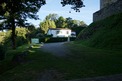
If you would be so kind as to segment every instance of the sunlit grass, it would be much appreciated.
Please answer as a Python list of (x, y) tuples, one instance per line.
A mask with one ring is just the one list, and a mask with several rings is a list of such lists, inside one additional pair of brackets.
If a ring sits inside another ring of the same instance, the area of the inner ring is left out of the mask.
[(41, 44), (32, 44), (31, 47), (34, 48), (39, 48), (43, 45)]
[(35, 53), (35, 51), (33, 50), (29, 50), (30, 53)]

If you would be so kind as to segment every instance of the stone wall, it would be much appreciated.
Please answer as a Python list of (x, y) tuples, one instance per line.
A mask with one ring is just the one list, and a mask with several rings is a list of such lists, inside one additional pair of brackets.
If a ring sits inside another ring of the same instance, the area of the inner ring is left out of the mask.
[(108, 6), (105, 7), (98, 11), (93, 14), (93, 22), (96, 21), (101, 20), (105, 18), (114, 14), (121, 13), (122, 11), (122, 0), (119, 0), (113, 3)]
[(117, 0), (100, 0), (100, 9), (101, 9), (108, 6), (113, 3), (117, 2)]

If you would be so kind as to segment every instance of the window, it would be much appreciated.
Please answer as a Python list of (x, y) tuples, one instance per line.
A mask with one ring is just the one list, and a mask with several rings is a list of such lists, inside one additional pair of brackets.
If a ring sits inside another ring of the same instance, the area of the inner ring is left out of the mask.
[(63, 32), (61, 31), (56, 31), (56, 34), (61, 34)]
[(66, 34), (69, 34), (69, 31), (67, 31)]
[(59, 34), (60, 32), (61, 31), (56, 31), (56, 34)]

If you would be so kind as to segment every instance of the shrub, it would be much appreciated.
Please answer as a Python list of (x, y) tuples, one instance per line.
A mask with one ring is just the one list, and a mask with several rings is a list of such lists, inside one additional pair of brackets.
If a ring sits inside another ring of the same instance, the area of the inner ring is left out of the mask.
[(0, 44), (0, 60), (3, 60), (5, 57), (5, 50), (4, 46)]
[[(68, 38), (66, 37), (58, 37), (54, 38), (48, 38), (48, 40), (44, 41), (48, 43), (53, 42), (64, 42), (68, 40)], [(76, 40), (75, 39), (75, 37), (70, 37), (70, 41)]]
[(28, 42), (28, 40), (21, 36), (18, 36), (16, 39), (16, 45), (17, 47), (23, 45), (23, 44), (27, 44)]
[(76, 36), (78, 36), (81, 31), (85, 28), (87, 27), (72, 27), (71, 30), (75, 32), (76, 32)]

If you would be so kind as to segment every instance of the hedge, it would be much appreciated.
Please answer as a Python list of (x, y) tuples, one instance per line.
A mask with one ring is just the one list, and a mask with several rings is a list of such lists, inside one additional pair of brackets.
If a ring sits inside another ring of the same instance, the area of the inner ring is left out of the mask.
[(3, 45), (0, 45), (0, 60), (6, 59), (5, 58), (5, 49)]
[[(68, 40), (68, 38), (66, 37), (54, 37), (56, 38), (50, 37), (42, 37), (44, 38), (40, 38), (40, 42), (44, 42), (48, 43), (55, 42), (64, 42)], [(70, 37), (70, 41), (74, 41), (76, 38), (74, 37)]]

